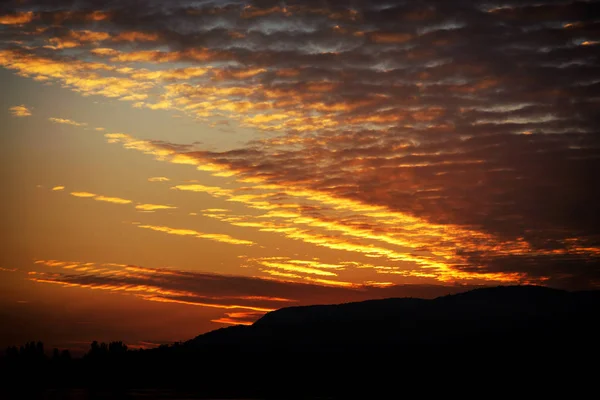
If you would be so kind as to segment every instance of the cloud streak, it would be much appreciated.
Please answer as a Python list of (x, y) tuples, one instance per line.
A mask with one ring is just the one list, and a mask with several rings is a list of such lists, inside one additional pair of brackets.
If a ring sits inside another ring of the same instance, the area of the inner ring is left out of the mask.
[(83, 191), (79, 192), (71, 192), (70, 194), (75, 197), (82, 198), (92, 198), (97, 201), (123, 205), (132, 203), (132, 201), (130, 200), (117, 197), (111, 197)]
[(78, 122), (68, 119), (52, 117), (48, 120), (54, 123), (68, 125), (79, 127), (87, 126), (87, 123), (82, 123)]
[(307, 304), (314, 302), (338, 303), (373, 298), (382, 298), (400, 296), (409, 296), (429, 298), (445, 294), (465, 291), (472, 287), (423, 286), (419, 285), (381, 287), (365, 285), (346, 287), (330, 287), (308, 283), (299, 283), (245, 276), (236, 276), (158, 268), (149, 268), (131, 265), (109, 263), (79, 262), (55, 260), (38, 260), (34, 263), (43, 270), (31, 271), (28, 276), (30, 280), (39, 283), (99, 290), (132, 295), (150, 301), (163, 302), (228, 310), (223, 317), (213, 321), (224, 324), (249, 324), (268, 311), (287, 306)]
[[(452, 224), (439, 224), (379, 205), (372, 205), (367, 202), (338, 196), (314, 189), (304, 189), (288, 185), (265, 183), (263, 179), (248, 178), (242, 174), (233, 173), (244, 186), (236, 189), (196, 184), (174, 185), (172, 189), (187, 192), (203, 193), (255, 209), (267, 211), (262, 215), (236, 215), (206, 212), (202, 215), (241, 227), (255, 228), (260, 231), (280, 234), (288, 238), (337, 251), (357, 253), (369, 257), (377, 257), (405, 265), (413, 265), (412, 269), (404, 267), (395, 270), (393, 274), (406, 277), (427, 278), (445, 282), (476, 280), (519, 283), (542, 283), (549, 280), (551, 276), (529, 275), (526, 270), (519, 271), (511, 270), (506, 271), (488, 270), (485, 264), (495, 257), (517, 256), (533, 253), (548, 256), (556, 254), (556, 249), (544, 249), (521, 238), (512, 239)], [(159, 160), (180, 164), (182, 160), (179, 153), (170, 146), (136, 139), (126, 134), (106, 134), (110, 143), (122, 143), (124, 147), (153, 155)], [(600, 247), (583, 245), (579, 240), (567, 242), (561, 252), (568, 254), (581, 247), (580, 257), (595, 259), (600, 255)], [(216, 171), (215, 176), (233, 176), (223, 170), (184, 153), (185, 164), (193, 165), (202, 170)], [(265, 273), (280, 276), (287, 273), (271, 269)], [(566, 274), (564, 282), (554, 282), (559, 285), (568, 284), (570, 277)], [(342, 236), (330, 234), (338, 231)], [(381, 243), (376, 245), (365, 241)]]
[(166, 177), (152, 177), (147, 179), (149, 180), (147, 181), (152, 182), (166, 182), (170, 181), (170, 179)]
[(174, 228), (165, 226), (145, 225), (136, 225), (140, 228), (160, 232), (172, 235), (183, 236), (187, 236), (202, 239), (206, 239), (219, 242), (231, 244), (251, 246), (255, 243), (249, 240), (237, 239), (226, 234), (204, 233), (189, 229)]
[(137, 209), (143, 211), (148, 211), (150, 212), (158, 210), (174, 209), (178, 207), (173, 206), (156, 204), (139, 204), (134, 207)]
[[(99, 195), (93, 193), (82, 191), (84, 192), (71, 192), (70, 195), (81, 198), (92, 198), (97, 201), (110, 203), (120, 205), (132, 205), (135, 203), (131, 200), (118, 197)], [(152, 212), (160, 210), (167, 210), (176, 209), (176, 206), (159, 204), (138, 203), (134, 206), (136, 210), (147, 212)], [(66, 188), (63, 186), (57, 186), (53, 188), (52, 187), (52, 191), (61, 191)]]

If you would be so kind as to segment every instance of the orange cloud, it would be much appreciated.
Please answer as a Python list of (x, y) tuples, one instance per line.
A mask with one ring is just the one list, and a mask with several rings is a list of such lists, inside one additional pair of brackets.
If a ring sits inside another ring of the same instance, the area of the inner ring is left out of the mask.
[(91, 21), (103, 21), (109, 19), (111, 14), (108, 12), (97, 10), (84, 14), (84, 19)]
[(61, 81), (64, 85), (76, 91), (86, 94), (96, 94), (111, 98), (127, 96), (132, 92), (143, 92), (154, 85), (150, 82), (140, 82), (127, 78), (111, 76), (100, 76), (97, 71), (112, 71), (115, 67), (100, 63), (86, 62), (75, 60), (60, 60), (25, 54), (12, 50), (0, 50), (0, 65), (18, 71), (20, 75), (32, 77), (38, 80), (46, 80), (53, 79)]
[(65, 189), (65, 186), (56, 186), (52, 188), (52, 191), (61, 191)]
[(150, 42), (158, 40), (158, 34), (154, 33), (149, 33), (133, 31), (129, 31), (125, 32), (122, 32), (114, 37), (113, 40), (119, 41), (138, 42)]
[(311, 274), (325, 276), (338, 276), (333, 272), (314, 268), (299, 266), (292, 263), (286, 263), (266, 261), (262, 261), (261, 264), (265, 265), (266, 267), (279, 269), (290, 272), (294, 273), (298, 273)]
[(71, 192), (70, 194), (73, 196), (78, 197), (85, 198), (96, 197), (96, 194), (87, 192)]
[(96, 31), (83, 30), (81, 31), (69, 31), (68, 35), (64, 37), (54, 37), (47, 40), (53, 45), (47, 47), (54, 49), (60, 49), (73, 48), (78, 47), (85, 43), (98, 42), (106, 40), (111, 37), (109, 33)]
[(263, 313), (251, 312), (238, 312), (234, 313), (225, 313), (226, 316), (210, 321), (217, 323), (231, 325), (250, 325), (263, 315)]
[(124, 148), (137, 150), (142, 152), (145, 154), (154, 155), (157, 160), (167, 160), (171, 156), (175, 155), (176, 151), (158, 146), (149, 141), (137, 139), (129, 135), (121, 133), (108, 133), (104, 135), (108, 142), (109, 143), (121, 143)]
[(152, 230), (169, 234), (174, 235), (196, 237), (194, 238), (206, 239), (224, 243), (232, 244), (245, 245), (249, 246), (254, 244), (252, 241), (246, 240), (237, 239), (225, 234), (215, 234), (199, 232), (194, 230), (189, 229), (185, 229), (173, 228), (164, 226), (144, 225), (138, 225), (139, 228)]
[[(398, 23), (420, 21), (418, 46), (411, 46), (412, 34), (394, 31), (361, 5), (347, 10), (302, 5), (266, 7), (234, 6), (215, 9), (200, 7), (185, 12), (211, 20), (281, 16), (290, 20), (275, 27), (265, 21), (247, 21), (214, 40), (211, 32), (202, 32), (204, 48), (188, 46), (199, 32), (194, 30), (178, 36), (131, 31), (118, 19), (88, 26), (89, 30), (70, 31), (65, 21), (111, 20), (110, 14), (73, 11), (41, 13), (45, 24), (37, 29), (5, 27), (20, 34), (6, 49), (0, 50), (0, 64), (22, 76), (58, 84), (86, 95), (98, 95), (134, 102), (133, 107), (173, 111), (212, 124), (216, 120), (236, 122), (246, 130), (263, 130), (268, 134), (234, 151), (207, 150), (181, 151), (174, 145), (140, 139), (121, 133), (106, 134), (107, 140), (172, 163), (190, 165), (213, 176), (231, 178), (226, 184), (176, 185), (175, 190), (204, 193), (252, 210), (245, 215), (228, 215), (205, 209), (204, 215), (237, 226), (279, 235), (281, 239), (297, 240), (341, 254), (352, 252), (357, 257), (377, 258), (377, 264), (396, 263), (401, 269), (372, 269), (377, 273), (407, 277), (425, 277), (444, 281), (473, 279), (520, 280), (519, 274), (483, 272), (488, 258), (534, 255), (593, 255), (593, 239), (575, 246), (567, 241), (568, 224), (580, 224), (587, 233), (593, 224), (553, 215), (535, 207), (539, 199), (524, 182), (539, 182), (544, 188), (555, 185), (538, 171), (554, 169), (554, 161), (545, 169), (530, 165), (529, 160), (548, 153), (550, 136), (561, 152), (555, 156), (567, 166), (578, 160), (596, 160), (593, 144), (570, 135), (576, 146), (564, 139), (567, 125), (577, 134), (593, 131), (591, 111), (588, 106), (559, 108), (547, 98), (581, 98), (581, 104), (588, 104), (595, 77), (584, 61), (559, 62), (547, 54), (527, 49), (577, 47), (583, 61), (597, 47), (587, 22), (563, 21), (565, 32), (580, 37), (566, 44), (533, 35), (513, 43), (532, 65), (524, 74), (498, 74), (493, 63), (510, 61), (501, 46), (491, 46), (481, 60), (453, 50), (469, 48), (471, 23), (465, 20), (460, 32), (452, 32), (454, 24), (435, 24), (439, 15), (432, 7), (397, 12)], [(548, 243), (558, 243), (562, 248), (539, 250), (526, 225), (538, 213), (557, 227), (536, 233)], [(568, 74), (550, 90), (528, 87), (546, 76), (549, 67), (577, 68), (578, 74)], [(494, 19), (522, 19), (522, 7), (507, 7), (494, 11)], [(98, 43), (112, 39), (110, 46), (81, 51), (60, 51), (86, 43)], [(562, 182), (566, 192), (593, 195), (570, 178)], [(55, 32), (67, 34), (49, 39), (57, 51), (49, 57), (38, 45)], [(310, 40), (296, 47), (292, 38), (299, 33), (310, 20)], [(571, 198), (551, 202), (543, 209), (572, 210)], [(0, 16), (6, 24), (19, 25), (14, 17)], [(270, 271), (301, 276), (297, 273), (268, 266)], [(502, 38), (507, 23), (494, 25)], [(574, 168), (555, 168), (562, 174), (569, 175)], [(541, 25), (553, 12), (535, 18)], [(526, 79), (529, 72), (540, 79)], [(535, 63), (542, 68), (537, 77)]]
[(120, 198), (116, 197), (96, 196), (94, 200), (116, 204), (129, 204), (133, 202), (130, 200)]
[(131, 78), (138, 80), (155, 80), (159, 79), (166, 80), (184, 80), (205, 75), (211, 68), (188, 67), (188, 68), (157, 70), (152, 71), (144, 69), (133, 70), (129, 71)]
[[(376, 257), (415, 265), (416, 269), (403, 268), (403, 272), (394, 273), (408, 277), (425, 277), (446, 282), (457, 280), (485, 280), (503, 282), (519, 282), (523, 280), (522, 274), (483, 273), (458, 271), (454, 266), (463, 264), (468, 261), (456, 252), (457, 242), (462, 248), (477, 251), (504, 252), (508, 254), (522, 254), (531, 250), (525, 242), (501, 242), (489, 235), (451, 225), (438, 225), (398, 212), (393, 212), (385, 207), (371, 205), (353, 200), (332, 196), (324, 192), (291, 188), (284, 185), (262, 184), (262, 179), (239, 178), (239, 182), (258, 183), (253, 189), (268, 192), (261, 194), (237, 194), (236, 190), (198, 184), (176, 185), (171, 189), (205, 193), (234, 202), (238, 202), (255, 209), (272, 210), (261, 217), (224, 215), (209, 211), (204, 211), (205, 216), (227, 222), (235, 226), (256, 228), (260, 231), (278, 233), (286, 237), (333, 250), (358, 253), (368, 257)], [(370, 227), (358, 228), (328, 219), (317, 218), (290, 211), (301, 207), (301, 203), (278, 204), (268, 201), (270, 191), (281, 197), (282, 194), (332, 208), (336, 212), (347, 211), (357, 213), (370, 221)], [(136, 140), (126, 135), (118, 135), (110, 139), (123, 141), (126, 147), (157, 155), (163, 160), (172, 160), (174, 155), (172, 151), (159, 148), (147, 142)], [(199, 169), (211, 171), (223, 171), (227, 166), (212, 165), (198, 159), (187, 159)], [(403, 227), (404, 234), (388, 234), (381, 226)], [(343, 233), (342, 237), (314, 232), (315, 228)], [(364, 241), (380, 241), (383, 245), (377, 246)], [(300, 229), (298, 225), (308, 225), (312, 230)], [(260, 218), (271, 220), (283, 219), (277, 223), (265, 221)], [(353, 237), (362, 241), (349, 240), (343, 236)]]
[(114, 204), (129, 204), (133, 202), (130, 200), (117, 197), (110, 197), (96, 194), (88, 192), (71, 192), (70, 194), (73, 196), (83, 198), (92, 198), (97, 201), (106, 202)]
[(173, 209), (177, 208), (177, 207), (165, 205), (153, 204), (139, 204), (134, 207), (137, 209), (143, 211), (153, 211), (158, 210)]
[(20, 12), (12, 14), (8, 14), (0, 15), (0, 24), (5, 25), (19, 25), (28, 23), (32, 21), (36, 16), (31, 10), (27, 12)]
[(228, 189), (224, 189), (219, 187), (214, 187), (197, 184), (190, 184), (186, 185), (177, 185), (172, 187), (171, 189), (183, 191), (187, 191), (207, 193), (219, 197), (228, 197), (233, 196), (233, 191)]
[[(284, 186), (259, 184), (254, 188), (260, 190), (272, 190), (279, 194), (284, 193), (292, 198), (299, 197), (341, 210), (353, 211), (374, 219), (373, 226), (393, 224), (409, 229), (402, 238), (396, 235), (376, 234), (368, 229), (360, 229), (328, 220), (307, 217), (289, 210), (289, 206), (300, 207), (292, 204), (282, 205), (265, 201), (269, 194), (237, 194), (234, 190), (196, 184), (176, 185), (172, 189), (205, 193), (231, 201), (243, 203), (253, 208), (269, 210), (284, 209), (269, 212), (263, 216), (269, 219), (283, 218), (283, 224), (261, 221), (255, 217), (248, 221), (249, 215), (241, 219), (234, 216), (225, 216), (205, 211), (206, 216), (239, 226), (257, 228), (262, 231), (280, 233), (293, 240), (298, 240), (335, 250), (356, 252), (371, 257), (379, 257), (416, 264), (420, 268), (430, 268), (427, 273), (429, 277), (446, 281), (453, 279), (476, 279), (506, 281), (510, 282), (519, 279), (517, 275), (453, 273), (453, 263), (464, 263), (464, 259), (456, 254), (454, 245), (447, 247), (432, 244), (424, 239), (429, 235), (450, 243), (467, 243), (474, 238), (485, 236), (478, 232), (462, 230), (457, 227), (433, 224), (401, 213), (391, 212), (384, 207), (369, 205), (351, 200), (333, 197), (323, 192), (291, 189)], [(403, 251), (355, 242), (325, 234), (319, 234), (298, 228), (302, 223), (314, 228), (337, 231), (359, 239), (380, 241), (387, 245), (405, 247)], [(151, 154), (159, 153), (161, 158), (174, 155), (170, 151), (160, 154), (161, 149), (157, 149), (149, 143), (137, 141), (125, 135), (114, 138), (125, 139), (127, 147), (140, 149)], [(431, 246), (430, 255), (411, 255), (408, 249), (417, 249)], [(526, 251), (522, 244), (503, 243), (509, 251)], [(211, 170), (201, 163), (198, 169)], [(493, 238), (486, 236), (487, 242), (493, 243)], [(420, 234), (413, 234), (409, 232), (419, 229)], [(194, 160), (190, 164), (198, 164), (200, 160)], [(490, 244), (496, 249), (498, 244)]]
[(18, 106), (14, 106), (9, 108), (10, 113), (11, 112), (12, 116), (19, 117), (24, 117), (31, 116), (32, 114), (31, 110), (27, 107), (24, 105), (20, 105)]

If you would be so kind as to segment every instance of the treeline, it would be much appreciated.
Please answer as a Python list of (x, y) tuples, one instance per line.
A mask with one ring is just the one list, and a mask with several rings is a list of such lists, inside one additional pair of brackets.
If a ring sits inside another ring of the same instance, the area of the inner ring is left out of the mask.
[[(324, 356), (313, 352), (280, 352), (243, 348), (243, 346), (217, 345), (213, 348), (196, 348), (188, 343), (176, 343), (152, 349), (130, 349), (121, 342), (101, 343), (93, 342), (88, 352), (81, 357), (72, 357), (69, 352), (56, 350), (46, 352), (41, 342), (32, 342), (20, 347), (10, 347), (0, 359), (0, 374), (5, 382), (2, 389), (17, 393), (37, 391), (26, 398), (42, 398), (37, 394), (49, 389), (123, 390), (140, 389), (164, 389), (182, 391), (201, 397), (214, 398), (252, 398), (287, 393), (292, 387), (295, 394), (312, 393), (326, 394), (328, 390), (345, 390), (341, 380), (350, 379), (354, 371), (364, 371), (364, 366), (373, 365), (374, 360), (358, 359), (351, 353)], [(299, 378), (302, 382), (301, 387), (296, 387)], [(368, 376), (362, 375), (360, 379), (365, 380)]]
[[(14, 365), (22, 364), (23, 365), (37, 365), (35, 364), (45, 365), (49, 363), (56, 364), (64, 364), (72, 362), (72, 356), (68, 349), (59, 350), (55, 347), (49, 357), (42, 341), (32, 341), (20, 346), (11, 346), (6, 349), (5, 362)], [(118, 357), (123, 355), (128, 351), (128, 347), (121, 341), (117, 341), (108, 343), (93, 341), (88, 352), (82, 358), (89, 360), (95, 360)]]
[[(294, 307), (273, 312), (250, 326), (233, 326), (206, 333), (188, 341), (146, 350), (130, 350), (122, 342), (92, 343), (88, 352), (81, 358), (70, 357), (68, 352), (54, 351), (46, 355), (42, 343), (30, 343), (19, 348), (10, 348), (0, 362), (0, 377), (4, 379), (4, 386), (20, 390), (34, 387), (51, 388), (188, 389), (209, 398), (281, 398), (335, 395), (354, 398), (360, 388), (371, 391), (365, 398), (378, 398), (371, 393), (375, 390), (397, 390), (422, 381), (425, 376), (430, 383), (453, 375), (452, 386), (485, 378), (507, 377), (500, 382), (532, 382), (548, 384), (569, 383), (570, 391), (597, 382), (598, 361), (600, 357), (600, 292), (566, 292), (536, 287), (502, 287), (474, 291), (432, 300), (390, 299), (330, 306)], [(434, 386), (421, 384), (421, 391)], [(568, 398), (579, 397), (569, 393)], [(488, 387), (498, 387), (497, 382)]]
[[(120, 384), (118, 373), (125, 372), (120, 369), (131, 363), (140, 350), (131, 350), (122, 341), (118, 341), (106, 343), (92, 342), (88, 352), (81, 357), (72, 357), (68, 349), (61, 350), (54, 348), (51, 352), (47, 352), (42, 342), (29, 342), (21, 346), (12, 346), (7, 348), (4, 357), (0, 357), (1, 374), (18, 380), (20, 376), (30, 376), (34, 375), (36, 379), (30, 382), (28, 386), (43, 387), (56, 387), (67, 386), (71, 387), (104, 386), (114, 384)], [(6, 380), (10, 386), (11, 379)]]
[[(55, 349), (47, 352), (42, 342), (30, 342), (18, 347), (9, 347), (0, 358), (0, 374), (4, 383), (0, 389), (0, 399), (3, 391), (23, 392), (53, 389), (78, 388), (98, 390), (112, 389), (158, 388), (183, 390), (189, 389), (204, 396), (238, 396), (252, 394), (254, 390), (246, 378), (253, 375), (257, 371), (256, 366), (252, 367), (251, 360), (241, 355), (211, 352), (197, 352), (178, 342), (152, 349), (131, 349), (121, 341), (102, 343), (93, 341), (87, 353), (80, 357), (73, 357), (68, 350)], [(235, 385), (231, 384), (232, 378), (236, 381)]]

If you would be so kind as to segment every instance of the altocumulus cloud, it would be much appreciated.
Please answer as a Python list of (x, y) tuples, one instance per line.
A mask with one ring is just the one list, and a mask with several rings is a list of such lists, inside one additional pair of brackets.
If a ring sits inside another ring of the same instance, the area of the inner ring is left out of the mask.
[[(141, 9), (126, 2), (106, 6), (91, 0), (77, 3), (56, 1), (50, 10), (40, 1), (5, 3), (0, 10), (0, 65), (25, 76), (58, 83), (86, 95), (95, 94), (132, 103), (133, 107), (175, 111), (203, 120), (215, 117), (248, 128), (270, 133), (231, 151), (209, 151), (175, 143), (152, 143), (114, 133), (108, 140), (178, 163), (190, 164), (219, 176), (233, 176), (287, 193), (304, 191), (362, 205), (351, 209), (355, 216), (344, 215), (344, 224), (371, 223), (405, 239), (417, 240), (432, 251), (455, 248), (445, 274), (514, 274), (567, 287), (598, 286), (600, 243), (600, 194), (596, 184), (600, 163), (599, 115), (600, 71), (598, 56), (600, 2), (511, 1), (493, 7), (474, 0), (405, 2), (401, 1), (360, 1), (351, 3), (308, 1), (229, 1), (225, 4), (182, 0), (170, 2), (168, 9), (153, 2)], [(336, 205), (320, 203), (297, 211), (323, 221), (337, 216)], [(414, 236), (414, 228), (427, 226), (437, 233), (429, 239)], [(410, 224), (387, 227), (386, 214)], [(273, 199), (254, 200), (253, 207), (269, 207)], [(232, 196), (230, 192), (211, 192), (215, 195)], [(261, 224), (241, 219), (234, 223)], [(453, 234), (443, 237), (444, 226)]]

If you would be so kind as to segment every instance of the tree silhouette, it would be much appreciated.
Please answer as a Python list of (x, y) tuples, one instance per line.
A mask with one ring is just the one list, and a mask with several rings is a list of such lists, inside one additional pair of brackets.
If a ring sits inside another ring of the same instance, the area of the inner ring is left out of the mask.
[(128, 348), (122, 341), (115, 341), (117, 342), (112, 342), (108, 344), (108, 349), (111, 355), (122, 355), (126, 353)]
[[(39, 395), (22, 396), (22, 391), (34, 387), (72, 387), (92, 389), (122, 388), (169, 389), (201, 391), (203, 398), (239, 398), (244, 397), (273, 398), (291, 388), (300, 397), (313, 395), (326, 396), (353, 385), (345, 385), (335, 376), (344, 377), (345, 381), (372, 387), (384, 384), (380, 377), (394, 359), (402, 360), (391, 367), (403, 374), (422, 369), (413, 367), (423, 360), (433, 365), (449, 366), (448, 361), (467, 357), (475, 361), (479, 370), (497, 365), (496, 346), (515, 350), (515, 360), (525, 361), (526, 368), (571, 366), (575, 364), (546, 363), (530, 344), (535, 343), (541, 351), (550, 351), (557, 360), (564, 354), (597, 355), (599, 292), (567, 294), (531, 288), (495, 291), (490, 289), (428, 301), (411, 299), (390, 299), (340, 305), (284, 309), (249, 327), (222, 328), (188, 341), (146, 350), (131, 350), (121, 340), (107, 343), (92, 342), (84, 358), (72, 358), (67, 350), (53, 349), (51, 358), (46, 357), (42, 342), (29, 342), (20, 347), (9, 347), (0, 359), (0, 398), (4, 398), (1, 391), (3, 386), (12, 386), (23, 398), (45, 398)], [(23, 377), (34, 377), (22, 385)], [(271, 384), (283, 386), (283, 392)]]

